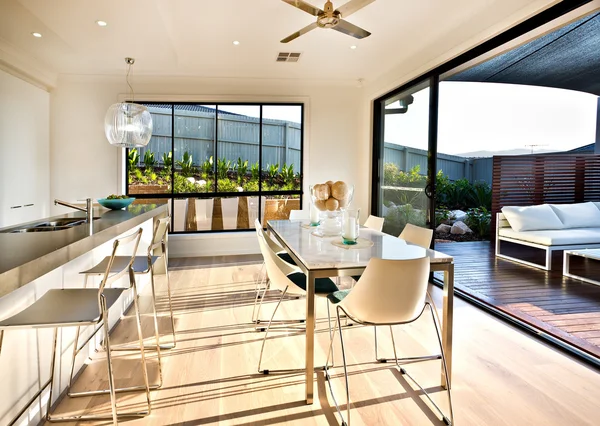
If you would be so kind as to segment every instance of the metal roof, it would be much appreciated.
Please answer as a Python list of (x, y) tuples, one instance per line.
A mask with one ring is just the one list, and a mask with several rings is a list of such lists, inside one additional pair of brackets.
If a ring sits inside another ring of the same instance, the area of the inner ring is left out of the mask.
[(567, 89), (590, 93), (600, 96), (600, 13), (593, 13), (557, 30), (455, 75), (447, 80), (452, 81), (489, 82), (531, 85)]

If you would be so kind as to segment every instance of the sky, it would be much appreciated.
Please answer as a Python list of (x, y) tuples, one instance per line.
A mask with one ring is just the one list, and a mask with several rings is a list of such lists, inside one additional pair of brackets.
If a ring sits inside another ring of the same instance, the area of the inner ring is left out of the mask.
[[(597, 106), (597, 96), (582, 92), (542, 87), (494, 83), (440, 82), (440, 90), (438, 132), (438, 153), (457, 154), (483, 150), (494, 151), (516, 149), (523, 149), (564, 151), (595, 142)], [(427, 150), (429, 89), (427, 88), (413, 94), (414, 100), (405, 114), (387, 115), (385, 125), (385, 142)]]

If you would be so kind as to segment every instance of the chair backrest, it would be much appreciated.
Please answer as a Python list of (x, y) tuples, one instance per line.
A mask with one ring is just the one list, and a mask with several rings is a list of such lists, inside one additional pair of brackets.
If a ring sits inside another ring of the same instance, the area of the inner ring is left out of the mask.
[(298, 269), (279, 258), (270, 248), (267, 242), (268, 238), (261, 229), (258, 236), (259, 246), (265, 263), (267, 274), (271, 283), (271, 286), (282, 291), (287, 287), (290, 294), (303, 294), (306, 293), (286, 276), (291, 273), (298, 272)]
[(352, 290), (340, 305), (354, 318), (361, 321), (376, 324), (388, 324), (410, 322), (417, 318), (423, 310), (426, 296), (430, 269), (430, 262), (428, 257), (407, 260), (389, 260), (377, 258), (372, 258)]
[(383, 227), (384, 222), (384, 218), (375, 216), (374, 215), (370, 215), (367, 219), (364, 224), (364, 226), (370, 229), (375, 230), (381, 232)]
[(399, 238), (404, 240), (408, 242), (419, 246), (424, 248), (428, 248), (430, 247), (433, 235), (433, 230), (431, 229), (421, 227), (408, 223), (405, 227), (399, 236)]
[(152, 241), (148, 248), (148, 255), (152, 256), (155, 249), (159, 248), (164, 249), (166, 248), (166, 237), (167, 235), (171, 218), (172, 217), (168, 216), (163, 218), (158, 219), (155, 224), (154, 229)]
[(279, 252), (284, 251), (284, 249), (272, 239), (269, 235), (265, 234), (264, 230), (260, 222), (257, 217), (257, 219), (255, 219), (255, 228), (260, 239), (261, 235), (263, 237), (270, 248), (274, 253), (278, 253)]
[[(103, 291), (106, 287), (110, 287), (112, 283), (118, 280), (128, 273), (131, 280), (134, 279), (132, 266), (134, 262), (142, 233), (142, 228), (139, 228), (136, 232), (118, 239), (113, 242), (113, 249), (110, 257), (102, 280), (99, 286), (98, 299), (100, 310), (102, 312), (101, 300)], [(128, 245), (132, 245), (130, 258), (127, 264), (118, 272), (113, 271), (111, 272), (115, 258), (120, 251), (120, 249)]]
[(309, 210), (290, 210), (289, 220), (309, 220), (310, 218), (310, 214)]

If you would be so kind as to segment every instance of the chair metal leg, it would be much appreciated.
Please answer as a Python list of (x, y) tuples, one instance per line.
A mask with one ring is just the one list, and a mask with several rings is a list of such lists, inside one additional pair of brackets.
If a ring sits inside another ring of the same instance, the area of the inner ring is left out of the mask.
[[(262, 296), (259, 304), (256, 318), (253, 322), (257, 325), (264, 322), (264, 321), (260, 319), (260, 312), (262, 305), (263, 301), (265, 298), (267, 293), (270, 289), (270, 282), (267, 278), (267, 283)], [(271, 319), (272, 324), (273, 323), (291, 324), (298, 323), (306, 323), (305, 319), (295, 320), (275, 320)], [(263, 332), (266, 330), (266, 327), (257, 326), (254, 331)]]
[(392, 326), (390, 326), (390, 332), (391, 336), (394, 355), (394, 358), (378, 358), (377, 332), (377, 328), (378, 327), (374, 326), (375, 353), (376, 362), (382, 363), (386, 363), (389, 361), (423, 361), (430, 360), (441, 359), (441, 354), (430, 355), (398, 358), (397, 355)]
[(282, 294), (273, 312), (270, 320), (266, 329), (261, 348), (259, 359), (258, 368), (258, 372), (261, 373), (265, 374), (269, 374), (269, 369), (261, 370), (261, 366), (262, 358), (267, 337), (274, 317), (287, 291), (288, 287), (286, 287), (282, 293)]
[[(255, 282), (255, 290), (256, 294), (253, 309), (252, 318), (252, 322), (257, 324), (258, 320), (258, 315), (255, 316), (258, 303), (258, 299), (260, 298), (260, 294), (261, 288), (260, 288), (265, 280), (265, 275), (264, 271), (265, 267), (264, 261)], [(264, 298), (264, 294), (263, 292), (263, 296)]]
[[(338, 326), (340, 330), (340, 339), (342, 354), (343, 366), (344, 370), (345, 382), (347, 401), (347, 425), (350, 426), (350, 405), (349, 390), (349, 386), (347, 366), (344, 343), (343, 339), (343, 335), (341, 327), (340, 310), (338, 306), (337, 311), (337, 316)], [(344, 425), (345, 423), (343, 420), (342, 424)]]
[[(329, 373), (329, 360), (331, 355), (332, 368), (334, 364), (333, 349), (333, 345), (336, 332), (339, 330), (340, 336), (340, 340), (342, 344), (342, 351), (343, 357), (346, 382), (347, 398), (348, 404), (347, 406), (349, 410), (349, 389), (345, 357), (342, 334), (342, 329), (340, 317), (338, 309), (337, 314), (337, 318), (336, 325), (333, 329), (332, 336), (329, 347), (325, 365), (324, 370), (325, 374), (325, 378), (328, 383), (329, 389), (337, 411), (339, 415), (342, 420), (342, 426), (348, 425), (347, 424), (345, 421), (339, 405), (335, 396), (331, 382), (331, 377)], [(349, 411), (348, 412), (348, 423), (349, 425)]]
[[(171, 287), (166, 257), (166, 253), (163, 253), (163, 259), (167, 284), (168, 301), (171, 319), (172, 331), (173, 342), (171, 348), (175, 348), (177, 343), (176, 338), (175, 323), (174, 319), (172, 302)], [(164, 346), (165, 350), (168, 347)]]
[(117, 425), (117, 415), (116, 396), (114, 378), (111, 352), (109, 332), (108, 319), (108, 313), (106, 310), (104, 302), (103, 304), (103, 312), (105, 337), (107, 366), (108, 372), (108, 378), (110, 394), (111, 406), (112, 417), (114, 425)]
[[(448, 425), (454, 425), (452, 403), (448, 379), (446, 376), (446, 384), (447, 388), (450, 413), (450, 419), (446, 416), (439, 406), (435, 403), (428, 393), (407, 371), (404, 367), (401, 366), (397, 358), (396, 365), (402, 374), (408, 376), (412, 382), (414, 382), (420, 390), (428, 399), (433, 406), (438, 411), (441, 416), (443, 421)], [(447, 367), (445, 355), (442, 344), (441, 336), (435, 314), (434, 309), (430, 303), (426, 302), (426, 306), (430, 309), (436, 332), (436, 336), (441, 350), (441, 357), (445, 374), (447, 372)], [(393, 339), (393, 332), (392, 334), (392, 341)], [(395, 348), (394, 341), (393, 343)]]

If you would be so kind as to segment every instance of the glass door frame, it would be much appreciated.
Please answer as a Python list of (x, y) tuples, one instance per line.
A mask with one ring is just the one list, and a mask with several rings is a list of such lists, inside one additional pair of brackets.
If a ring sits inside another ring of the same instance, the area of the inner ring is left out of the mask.
[(433, 229), (435, 225), (435, 194), (437, 154), (439, 87), (440, 76), (458, 67), (535, 29), (592, 1), (593, 0), (564, 0), (546, 9), (534, 16), (448, 61), (374, 100), (372, 105), (373, 115), (371, 186), (371, 214), (381, 215), (380, 187), (383, 181), (383, 156), (384, 150), (385, 100), (410, 89), (410, 88), (428, 81), (430, 86), (428, 137), (428, 164), (426, 193), (428, 193), (430, 215), (428, 225)]

